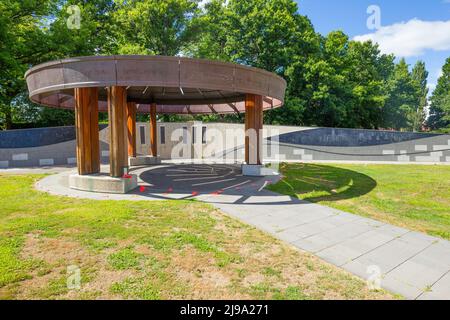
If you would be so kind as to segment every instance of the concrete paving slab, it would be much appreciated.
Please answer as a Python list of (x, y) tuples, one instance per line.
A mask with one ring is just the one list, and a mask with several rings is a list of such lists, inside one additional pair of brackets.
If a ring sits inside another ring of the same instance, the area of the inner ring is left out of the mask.
[(330, 229), (336, 228), (336, 226), (332, 224), (327, 222), (327, 219), (320, 219), (319, 221), (315, 221), (297, 226), (292, 228), (285, 229), (281, 232), (277, 233), (277, 236), (282, 239), (289, 242), (295, 242), (299, 240), (313, 235)]
[(419, 288), (414, 285), (409, 284), (411, 283), (401, 281), (397, 279), (390, 277), (383, 277), (381, 280), (381, 286), (386, 289), (390, 291), (395, 292), (401, 295), (405, 298), (410, 300), (417, 299), (415, 298), (421, 295), (424, 289)]
[(384, 276), (383, 281), (385, 286), (388, 287), (394, 288), (398, 286), (402, 291), (397, 291), (406, 297), (412, 299), (417, 298), (421, 293), (429, 288), (446, 273), (435, 268), (427, 266), (412, 260), (407, 261)]
[(386, 274), (413, 257), (418, 254), (432, 244), (437, 239), (429, 239), (425, 237), (421, 239), (411, 232), (409, 232), (369, 252), (346, 264), (342, 265), (343, 268), (359, 276), (363, 276), (366, 274), (368, 266), (375, 266), (380, 269), (382, 274)]
[(239, 201), (242, 197), (243, 196), (238, 195), (213, 195), (215, 196), (209, 195), (201, 195), (197, 197), (197, 199), (204, 202), (221, 204), (219, 203), (230, 204), (235, 203)]
[(450, 243), (441, 239), (434, 242), (428, 247), (410, 260), (423, 265), (429, 267), (445, 272), (450, 271)]
[(408, 232), (408, 230), (388, 225), (384, 225), (380, 227), (344, 241), (336, 245), (317, 252), (317, 255), (327, 261), (336, 265), (341, 266), (346, 263), (348, 263), (357, 258), (383, 245)]
[(434, 242), (424, 250), (402, 264), (387, 274), (384, 279), (387, 287), (399, 287), (399, 292), (409, 298), (417, 298), (423, 292), (430, 290), (433, 286), (436, 283), (450, 271), (450, 246), (446, 243), (442, 241)]
[(417, 299), (420, 300), (450, 300), (450, 272), (448, 272), (440, 279), (428, 290), (421, 294)]
[(246, 199), (245, 198), (244, 204), (265, 204), (267, 205), (280, 203), (289, 202), (292, 200), (289, 196), (280, 196), (282, 197), (274, 196), (252, 196)]
[(322, 232), (309, 237), (304, 238), (297, 241), (293, 242), (293, 245), (310, 252), (315, 253), (329, 247), (333, 246), (350, 238), (357, 236), (370, 230), (375, 227), (367, 225), (362, 225), (354, 224), (350, 223), (345, 225), (328, 230)]
[[(285, 210), (287, 209), (280, 211), (272, 210), (266, 214), (264, 215), (258, 216), (257, 219), (259, 219), (263, 220), (267, 222), (271, 222), (276, 221), (281, 223), (285, 221), (287, 221), (283, 224), (286, 224), (288, 228), (291, 225), (290, 222), (293, 223), (303, 223), (303, 214), (301, 210), (296, 210), (293, 208), (290, 210)], [(317, 218), (325, 217), (327, 215), (319, 214), (315, 216), (317, 216)]]
[(385, 223), (379, 221), (362, 217), (361, 218), (356, 220), (353, 222), (355, 225), (359, 225), (376, 227), (380, 227), (386, 224), (383, 224)]
[(338, 216), (332, 215), (317, 219), (313, 220), (297, 226), (285, 229), (277, 234), (277, 236), (286, 241), (291, 242), (295, 242), (301, 239), (315, 235), (325, 231), (333, 229), (338, 227), (344, 224), (349, 222), (347, 219), (339, 220)]

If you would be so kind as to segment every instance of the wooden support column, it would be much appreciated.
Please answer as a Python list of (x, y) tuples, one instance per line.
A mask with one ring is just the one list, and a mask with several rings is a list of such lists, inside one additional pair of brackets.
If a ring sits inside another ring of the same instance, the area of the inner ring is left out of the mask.
[(113, 177), (121, 177), (125, 174), (124, 169), (128, 167), (127, 140), (127, 103), (126, 88), (124, 87), (115, 86), (108, 88), (108, 109), (110, 133), (110, 175)]
[(246, 130), (245, 139), (245, 163), (252, 165), (262, 165), (262, 145), (263, 139), (262, 135), (263, 123), (263, 101), (262, 96), (258, 95), (251, 94), (247, 94), (245, 102), (245, 132)]
[(78, 171), (79, 175), (85, 175), (99, 173), (100, 171), (99, 129), (98, 122), (98, 88), (75, 88), (75, 106), (76, 134), (77, 146), (76, 150)]
[(157, 105), (153, 102), (150, 106), (150, 155), (157, 157), (158, 153), (157, 152), (157, 128), (156, 115), (156, 111)]
[(136, 103), (132, 102), (128, 102), (127, 105), (127, 119), (128, 147), (128, 156), (131, 157), (136, 157), (137, 154), (136, 149)]

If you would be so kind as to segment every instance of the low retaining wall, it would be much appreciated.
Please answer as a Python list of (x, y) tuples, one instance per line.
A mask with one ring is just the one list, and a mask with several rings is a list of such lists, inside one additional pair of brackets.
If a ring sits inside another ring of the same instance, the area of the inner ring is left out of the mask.
[(330, 128), (312, 128), (314, 129), (305, 130), (301, 132), (296, 131), (279, 135), (279, 141), (282, 143), (300, 145), (335, 147), (357, 147), (372, 146), (406, 142), (441, 136), (437, 134), (429, 134), (410, 132), (384, 131), (352, 129)]
[[(32, 167), (41, 166), (65, 165), (72, 166), (76, 165), (76, 142), (74, 137), (69, 141), (65, 141), (47, 145), (45, 143), (49, 141), (54, 141), (58, 139), (63, 140), (70, 134), (65, 134), (61, 136), (53, 137), (48, 137), (55, 134), (55, 128), (40, 128), (38, 137), (42, 137), (42, 139), (33, 138), (33, 144), (38, 146), (29, 146), (30, 142), (26, 140), (30, 135), (34, 133), (36, 129), (30, 129), (6, 131), (0, 132), (0, 140), (7, 139), (14, 137), (14, 141), (4, 141), (2, 145), (10, 145), (21, 146), (14, 148), (4, 148), (0, 147), (0, 168)], [(108, 130), (107, 126), (102, 126), (103, 128), (100, 132), (100, 143), (102, 162), (109, 162), (109, 146), (107, 142)], [(75, 132), (74, 127), (61, 127), (63, 132)]]
[[(307, 161), (370, 161), (450, 163), (450, 135), (445, 135), (366, 130), (277, 126), (265, 126), (266, 145), (269, 150), (265, 156), (265, 160)], [(9, 131), (0, 133), (0, 168), (64, 165), (74, 166), (76, 162), (76, 144), (74, 139), (66, 141), (74, 131), (74, 127), (60, 127)], [(183, 145), (184, 150), (188, 150), (186, 158), (199, 158), (210, 159), (224, 156), (235, 161), (244, 161), (244, 145), (243, 124), (237, 124), (187, 122), (189, 123), (158, 123), (158, 150), (162, 159), (171, 159), (173, 147), (180, 144), (181, 137), (174, 137), (175, 130), (189, 133)], [(139, 155), (147, 155), (150, 148), (149, 141), (149, 123), (137, 123), (137, 149)], [(109, 159), (109, 128), (103, 128), (100, 132), (102, 162), (107, 163)], [(236, 147), (229, 149), (215, 139), (220, 133), (224, 138), (226, 130), (237, 132), (235, 139), (238, 143)], [(195, 127), (196, 131), (194, 139), (191, 134)], [(161, 133), (164, 132), (164, 140)]]
[(287, 160), (312, 160), (331, 161), (335, 160), (346, 161), (378, 161), (401, 162), (419, 162), (450, 163), (450, 135), (387, 131), (363, 130), (328, 128), (317, 128), (304, 131), (296, 131), (280, 135), (272, 139), (278, 140), (280, 153)]
[(0, 131), (0, 149), (30, 148), (56, 144), (69, 141), (75, 140), (76, 134), (74, 126), (65, 126), (63, 127), (41, 128), (4, 131)]
[(335, 160), (344, 161), (377, 161), (400, 162), (421, 162), (444, 163), (450, 163), (450, 137), (435, 137), (431, 138), (427, 138), (405, 142), (371, 146), (355, 147), (331, 147), (289, 144), (281, 143), (279, 145), (280, 154), (284, 155), (285, 160), (310, 160), (331, 161)]
[[(364, 161), (397, 162), (450, 163), (450, 135), (386, 131), (327, 128), (312, 128), (277, 126), (264, 126), (267, 130), (265, 137), (264, 161)], [(244, 157), (244, 146), (240, 144), (237, 148), (227, 149), (220, 152), (218, 156), (242, 161)], [(214, 123), (211, 127), (219, 126)]]

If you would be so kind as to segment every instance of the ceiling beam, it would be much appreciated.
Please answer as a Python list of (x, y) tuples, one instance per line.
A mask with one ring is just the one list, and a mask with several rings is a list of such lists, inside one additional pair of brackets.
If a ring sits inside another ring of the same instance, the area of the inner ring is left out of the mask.
[(58, 99), (59, 104), (61, 104), (73, 98), (72, 96), (63, 96)]
[[(224, 116), (224, 115), (217, 112), (214, 108), (212, 104), (207, 104), (210, 109), (211, 110), (213, 114), (219, 115), (223, 120)], [(202, 97), (206, 98), (206, 97), (200, 88), (197, 88), (197, 90)]]
[(273, 108), (273, 99), (271, 99), (267, 97), (263, 97), (263, 99), (265, 102), (270, 104), (271, 108)]
[[(239, 119), (243, 119), (242, 118), (241, 114), (237, 108), (234, 103), (227, 103), (233, 110), (234, 111), (237, 116), (238, 114)], [(223, 95), (221, 91), (218, 91), (219, 95), (223, 98), (225, 99), (227, 98)]]

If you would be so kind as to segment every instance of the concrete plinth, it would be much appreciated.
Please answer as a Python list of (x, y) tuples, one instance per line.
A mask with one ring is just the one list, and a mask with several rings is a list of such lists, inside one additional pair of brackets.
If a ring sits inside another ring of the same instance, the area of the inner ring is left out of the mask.
[(242, 174), (245, 176), (276, 176), (280, 174), (274, 170), (270, 168), (265, 167), (262, 165), (253, 165), (243, 164), (242, 167)]
[(129, 178), (119, 178), (111, 177), (107, 175), (98, 174), (88, 175), (82, 175), (74, 174), (69, 176), (69, 187), (73, 189), (84, 191), (104, 193), (124, 194), (134, 189), (138, 186), (137, 181), (137, 175), (129, 175)]
[(129, 160), (129, 166), (140, 166), (153, 165), (157, 165), (161, 163), (161, 160), (159, 156), (158, 157), (148, 156), (139, 156), (135, 157), (130, 157)]

